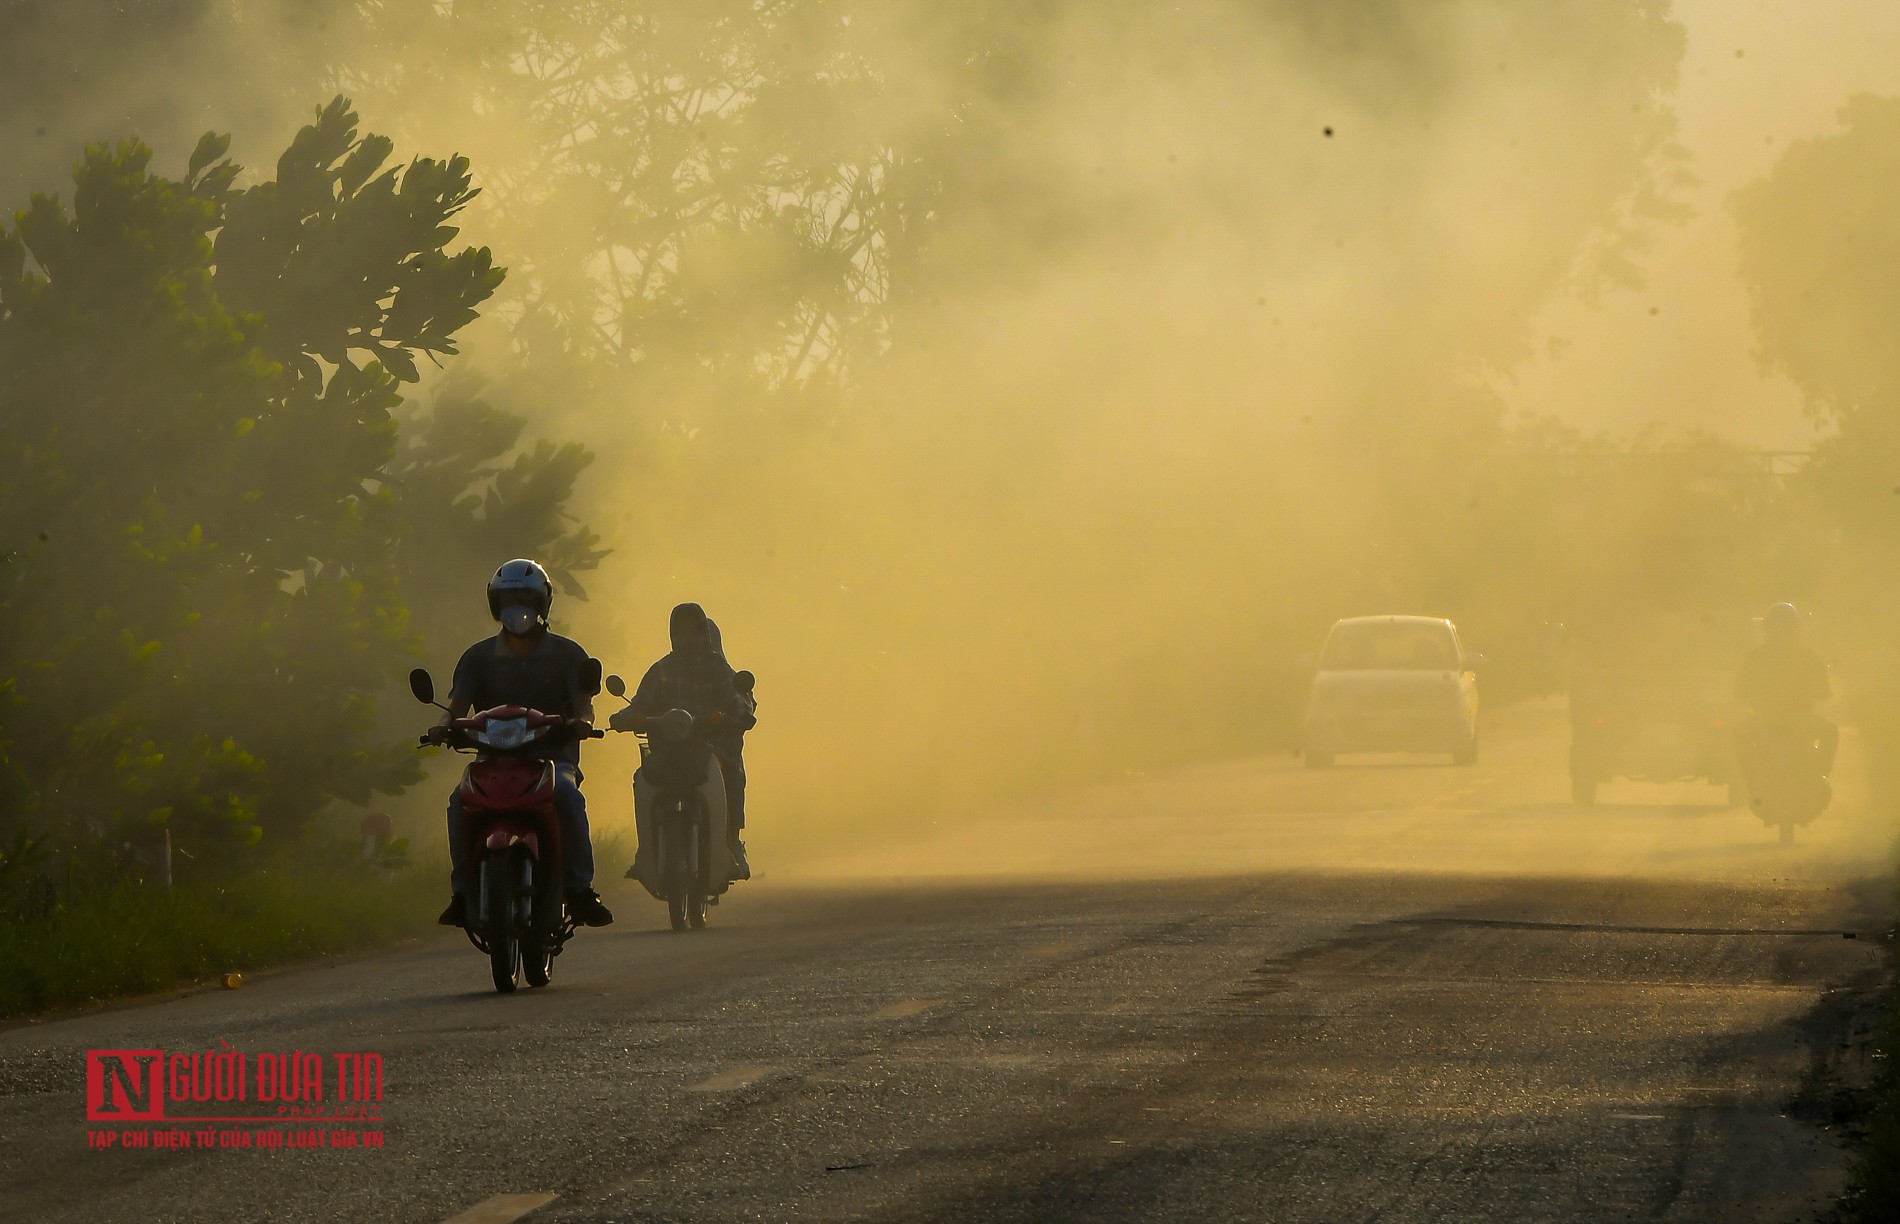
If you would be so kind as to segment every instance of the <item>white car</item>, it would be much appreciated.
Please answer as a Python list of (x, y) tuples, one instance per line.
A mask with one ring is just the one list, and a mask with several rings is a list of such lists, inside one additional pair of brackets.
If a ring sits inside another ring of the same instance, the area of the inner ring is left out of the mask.
[(1478, 697), (1475, 670), (1482, 659), (1466, 653), (1452, 621), (1420, 616), (1380, 616), (1343, 619), (1333, 624), (1321, 653), (1309, 698), (1303, 747), (1306, 766), (1325, 769), (1344, 752), (1450, 752), (1455, 764), (1468, 765), (1476, 762)]

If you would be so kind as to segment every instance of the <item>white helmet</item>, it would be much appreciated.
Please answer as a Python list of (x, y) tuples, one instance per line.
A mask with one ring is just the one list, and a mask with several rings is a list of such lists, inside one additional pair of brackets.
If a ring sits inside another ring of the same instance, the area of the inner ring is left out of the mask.
[(487, 584), (487, 597), (492, 619), (499, 621), (501, 617), (501, 595), (506, 592), (527, 591), (537, 596), (536, 613), (538, 620), (545, 622), (550, 614), (553, 590), (548, 574), (540, 564), (530, 559), (519, 558), (508, 561), (501, 565)]

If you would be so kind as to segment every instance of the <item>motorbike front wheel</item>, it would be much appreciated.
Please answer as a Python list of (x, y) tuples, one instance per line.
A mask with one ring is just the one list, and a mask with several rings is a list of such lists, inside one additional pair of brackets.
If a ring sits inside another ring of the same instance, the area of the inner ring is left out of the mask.
[(659, 850), (659, 865), (664, 887), (671, 929), (677, 932), (688, 930), (687, 908), (690, 872), (690, 866), (687, 860), (687, 839), (681, 835), (679, 815), (669, 813), (669, 820), (662, 826)]
[(707, 898), (711, 890), (710, 871), (715, 859), (711, 827), (705, 820), (695, 821), (694, 838), (696, 852), (690, 879), (687, 910), (688, 925), (694, 930), (704, 929), (706, 923)]
[(531, 940), (521, 945), (521, 977), (531, 986), (544, 986), (555, 980), (555, 950), (539, 934)]
[(537, 879), (536, 884), (530, 935), (523, 941), (521, 949), (522, 974), (528, 985), (533, 988), (545, 987), (552, 981), (554, 958), (563, 941), (560, 932), (566, 917), (566, 911), (559, 891), (551, 877)]
[(553, 953), (544, 946), (527, 947), (522, 950), (522, 968), (523, 976), (530, 987), (536, 988), (545, 987), (552, 981)]
[(663, 828), (661, 847), (662, 877), (665, 881), (670, 926), (676, 933), (704, 927), (704, 894), (701, 882), (703, 851), (699, 844), (702, 831), (700, 822), (692, 820), (689, 810), (682, 807)]
[(514, 883), (508, 857), (503, 854), (492, 854), (483, 860), (481, 893), (486, 940), (488, 944), (493, 982), (498, 993), (514, 992), (520, 961), (520, 948), (514, 923)]

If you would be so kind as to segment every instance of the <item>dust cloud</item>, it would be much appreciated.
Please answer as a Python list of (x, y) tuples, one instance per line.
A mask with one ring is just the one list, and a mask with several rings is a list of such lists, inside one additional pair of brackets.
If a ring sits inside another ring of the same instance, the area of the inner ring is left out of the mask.
[[(512, 270), (497, 309), (467, 334), (464, 363), (544, 435), (581, 439), (599, 456), (573, 508), (615, 551), (555, 619), (629, 681), (665, 649), (666, 609), (694, 598), (721, 623), (732, 664), (758, 673), (762, 721), (748, 752), (759, 853), (811, 854), (866, 829), (899, 838), (1026, 793), (1294, 745), (1309, 655), (1334, 617), (1377, 612), (1449, 614), (1494, 662), (1498, 697), (1536, 697), (1561, 683), (1552, 627), (1587, 611), (1652, 604), (1741, 619), (1780, 593), (1789, 572), (1750, 492), (1577, 478), (1576, 455), (1626, 452), (1632, 407), (1545, 406), (1509, 379), (1550, 356), (1548, 304), (1634, 284), (1652, 243), (1689, 219), (1696, 151), (1679, 143), (1675, 100), (1693, 35), (1665, 3), (1309, 2), (878, 4), (278, 5), (191, 5), (185, 33), (107, 75), (115, 86), (48, 112), (34, 152), (137, 125), (175, 162), (205, 126), (269, 148), (334, 87), (406, 147), (467, 153), (485, 190), (464, 229)], [(799, 225), (848, 229), (824, 254), (846, 265), (817, 291), (769, 235)], [(589, 748), (596, 822), (625, 821), (631, 744)], [(485, 624), (472, 572), (466, 624), (427, 627), (437, 674)], [(1732, 463), (1720, 438), (1677, 436), (1651, 446), (1704, 474)], [(669, 202), (668, 224), (620, 225), (642, 191)], [(699, 111), (641, 110), (634, 101), (685, 90)], [(695, 141), (784, 153), (694, 157)], [(434, 794), (413, 795), (418, 827), (429, 827)], [(714, 171), (755, 175), (740, 193)], [(682, 199), (715, 199), (684, 222)]]
[[(1193, 757), (1286, 746), (1303, 682), (1298, 663), (1334, 616), (1376, 609), (1489, 613), (1510, 575), (1480, 573), (1468, 524), (1472, 465), (1507, 442), (1477, 373), (1522, 355), (1526, 318), (1624, 202), (1667, 173), (1665, 91), (1682, 39), (1662, 18), (1564, 7), (1530, 21), (1504, 6), (1464, 5), (1433, 15), (1399, 7), (1357, 23), (1296, 8), (1190, 7), (1181, 17), (1105, 20), (1074, 7), (1046, 34), (1036, 75), (974, 156), (988, 183), (931, 235), (931, 296), (906, 303), (888, 350), (862, 366), (844, 419), (712, 482), (688, 532), (659, 530), (643, 489), (602, 497), (621, 548), (595, 588), (615, 595), (573, 615), (609, 658), (658, 653), (666, 605), (691, 595), (721, 619), (734, 662), (760, 673), (764, 724), (752, 740), (762, 845), (784, 844), (784, 829), (881, 822), (895, 830), (1022, 790)], [(896, 75), (930, 98), (954, 93), (925, 63)], [(897, 65), (925, 58), (901, 42), (879, 52)], [(590, 432), (609, 474), (612, 439)]]

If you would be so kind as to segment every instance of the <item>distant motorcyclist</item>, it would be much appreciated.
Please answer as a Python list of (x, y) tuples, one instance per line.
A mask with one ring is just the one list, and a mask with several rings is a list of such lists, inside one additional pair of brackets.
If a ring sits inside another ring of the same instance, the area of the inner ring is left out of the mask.
[(711, 728), (709, 740), (729, 794), (728, 845), (737, 879), (751, 878), (739, 830), (743, 815), (743, 775), (737, 752), (738, 736), (756, 723), (753, 702), (735, 686), (735, 673), (717, 647), (712, 623), (698, 603), (681, 603), (673, 609), (668, 622), (672, 650), (648, 669), (626, 708), (613, 716), (612, 725), (620, 729), (641, 729), (646, 721), (678, 707)]
[(1756, 756), (1749, 745), (1765, 734), (1784, 733), (1813, 736), (1819, 748), (1823, 776), (1830, 775), (1837, 751), (1839, 733), (1837, 725), (1816, 713), (1814, 705), (1833, 696), (1827, 665), (1802, 639), (1802, 615), (1792, 603), (1776, 603), (1761, 619), (1763, 642), (1745, 658), (1737, 682), (1737, 698), (1753, 712), (1738, 729), (1738, 741), (1745, 769)]
[[(526, 558), (503, 563), (486, 586), (489, 609), (502, 631), (469, 647), (456, 666), (446, 713), (430, 734), (437, 743), (445, 741), (450, 720), (500, 705), (517, 705), (579, 721), (582, 732), (591, 729), (594, 714), (592, 686), (582, 677), (589, 655), (576, 641), (550, 632), (547, 620), (554, 592), (544, 567)], [(581, 926), (609, 925), (614, 919), (592, 887), (594, 863), (579, 766), (579, 738), (564, 738), (544, 753), (555, 765), (554, 806), (559, 820), (568, 907)], [(452, 866), (453, 899), (438, 920), (444, 925), (466, 926), (469, 881), (464, 823), (458, 788), (448, 805), (448, 836)]]

